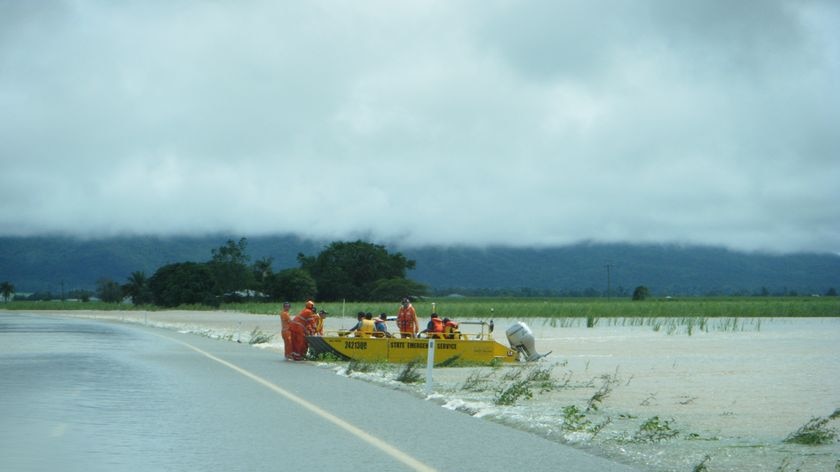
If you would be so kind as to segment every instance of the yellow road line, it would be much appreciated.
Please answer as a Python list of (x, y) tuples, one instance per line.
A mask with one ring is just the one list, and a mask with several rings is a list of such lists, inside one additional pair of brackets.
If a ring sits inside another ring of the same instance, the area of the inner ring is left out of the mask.
[(382, 440), (368, 433), (346, 421), (326, 411), (314, 404), (253, 373), (190, 344), (167, 336), (157, 335), (178, 343), (204, 356), (225, 366), (267, 388), (299, 405), (320, 417), (330, 422), (380, 450), (416, 471), (432, 472), (436, 470), (429, 466)]

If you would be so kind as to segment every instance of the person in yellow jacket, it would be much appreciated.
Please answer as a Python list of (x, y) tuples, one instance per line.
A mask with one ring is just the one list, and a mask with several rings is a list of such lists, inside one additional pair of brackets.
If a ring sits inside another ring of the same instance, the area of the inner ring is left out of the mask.
[(357, 332), (357, 336), (359, 334), (363, 337), (371, 337), (375, 331), (375, 323), (373, 320), (373, 316), (371, 312), (366, 312), (364, 319), (361, 320), (361, 325)]
[(355, 332), (354, 337), (371, 337), (375, 330), (375, 322), (374, 324), (372, 313), (358, 312), (357, 317), (358, 323), (348, 330), (348, 332)]
[(316, 323), (314, 331), (314, 335), (324, 336), (324, 323), (325, 319), (328, 314), (329, 313), (323, 310), (320, 310), (317, 315)]
[(291, 318), (290, 313), (291, 305), (289, 302), (285, 302), (280, 314), (281, 324), (281, 334), (284, 344), (284, 355), (287, 360), (291, 360), (293, 351), (291, 337)]

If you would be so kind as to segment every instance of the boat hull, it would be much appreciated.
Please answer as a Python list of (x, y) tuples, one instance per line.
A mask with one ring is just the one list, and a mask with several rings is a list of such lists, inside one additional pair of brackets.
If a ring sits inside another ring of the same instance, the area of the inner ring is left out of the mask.
[[(420, 338), (386, 338), (338, 336), (307, 336), (310, 352), (316, 356), (334, 356), (341, 359), (374, 362), (391, 362), (396, 363), (427, 362), (430, 339)], [(447, 365), (458, 362), (475, 363), (506, 362), (518, 362), (518, 352), (491, 339), (476, 340), (458, 339), (435, 339), (434, 363)]]

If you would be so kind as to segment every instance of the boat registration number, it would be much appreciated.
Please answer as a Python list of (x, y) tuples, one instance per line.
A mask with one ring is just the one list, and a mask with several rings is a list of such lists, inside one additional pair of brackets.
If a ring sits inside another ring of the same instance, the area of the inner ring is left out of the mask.
[(344, 348), (347, 349), (352, 349), (363, 350), (367, 349), (367, 342), (365, 341), (345, 341), (345, 344)]

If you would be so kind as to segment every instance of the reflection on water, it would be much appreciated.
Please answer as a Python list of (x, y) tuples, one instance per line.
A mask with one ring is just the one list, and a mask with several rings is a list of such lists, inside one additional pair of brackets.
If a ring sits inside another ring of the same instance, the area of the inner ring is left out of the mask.
[(189, 470), (195, 467), (196, 449), (188, 442), (196, 436), (187, 419), (196, 413), (188, 404), (175, 407), (166, 397), (184, 398), (175, 378), (164, 369), (158, 370), (123, 353), (128, 344), (149, 344), (138, 351), (153, 354), (163, 349), (152, 339), (141, 339), (118, 326), (17, 315), (2, 314), (0, 322), (0, 470), (16, 471), (55, 470), (103, 471), (124, 470)]

